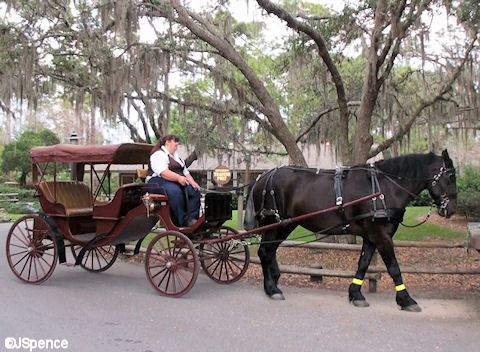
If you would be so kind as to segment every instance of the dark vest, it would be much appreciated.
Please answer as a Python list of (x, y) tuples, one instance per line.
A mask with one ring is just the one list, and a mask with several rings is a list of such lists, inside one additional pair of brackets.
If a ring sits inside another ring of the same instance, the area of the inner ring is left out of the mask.
[[(169, 170), (179, 175), (183, 176), (183, 172), (184, 166), (183, 166), (179, 163), (169, 154), (168, 155), (169, 160), (169, 164), (168, 166)], [(154, 173), (154, 172), (151, 166), (151, 162), (149, 160), (148, 165), (148, 171), (147, 175), (151, 177)], [(165, 153), (166, 152), (162, 149), (159, 150)]]

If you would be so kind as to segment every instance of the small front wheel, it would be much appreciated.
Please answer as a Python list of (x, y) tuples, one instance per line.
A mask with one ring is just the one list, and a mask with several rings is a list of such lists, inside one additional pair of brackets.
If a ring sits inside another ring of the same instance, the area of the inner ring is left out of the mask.
[(167, 231), (158, 235), (152, 240), (147, 248), (145, 256), (145, 266), (147, 277), (155, 289), (165, 296), (178, 297), (184, 295), (192, 288), (196, 281), (199, 269), (199, 259), (193, 244), (190, 239), (180, 232), (172, 231)]
[(21, 280), (28, 283), (38, 284), (48, 279), (53, 272), (57, 262), (58, 252), (54, 234), (46, 221), (38, 215), (33, 214), (29, 214), (17, 220), (12, 226), (7, 236), (6, 249), (7, 261), (13, 273)]
[[(226, 240), (226, 241), (210, 243), (203, 243), (200, 245), (199, 254), (201, 266), (208, 277), (217, 282), (217, 283), (228, 284), (238, 281), (244, 275), (248, 268), (250, 257), (249, 249), (247, 245), (237, 240)], [(219, 239), (225, 238), (228, 236), (235, 235), (239, 232), (229, 227), (221, 226), (212, 237)]]

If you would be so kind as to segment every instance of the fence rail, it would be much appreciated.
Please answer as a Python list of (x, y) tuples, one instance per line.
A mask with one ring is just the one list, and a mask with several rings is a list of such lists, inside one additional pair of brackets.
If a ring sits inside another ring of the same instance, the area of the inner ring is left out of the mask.
[[(313, 278), (317, 278), (325, 276), (348, 278), (353, 278), (356, 272), (345, 270), (319, 269), (314, 267), (322, 267), (317, 263), (312, 263), (310, 267), (303, 267), (295, 265), (279, 265), (279, 268), (282, 273), (305, 275), (309, 275)], [(426, 268), (406, 266), (401, 266), (402, 273), (413, 274), (419, 274), (476, 275), (480, 274), (480, 269), (470, 269), (454, 267), (432, 268)], [(355, 244), (327, 243), (323, 242), (308, 242), (284, 241), (279, 245), (283, 247), (290, 247), (316, 249), (361, 251), (363, 245)], [(394, 247), (433, 248), (467, 248), (464, 241), (449, 242), (441, 241), (431, 241), (427, 242), (413, 241), (394, 241)], [(386, 267), (376, 265), (377, 252), (375, 252), (372, 262), (372, 266), (370, 266), (365, 277), (368, 281), (369, 288), (369, 292), (376, 292), (377, 282), (381, 277), (381, 273), (387, 273)], [(251, 257), (250, 262), (254, 264), (260, 264), (259, 257)]]
[(4, 201), (17, 202), (19, 201), (18, 194), (19, 193), (0, 193), (0, 202)]
[[(308, 275), (313, 279), (317, 280), (323, 276), (330, 277), (353, 278), (355, 274), (353, 270), (330, 269), (322, 268), (321, 264), (317, 263), (312, 263), (309, 267), (281, 264), (279, 267), (280, 272), (289, 274)], [(279, 245), (282, 247), (290, 247), (314, 249), (361, 251), (363, 245), (357, 244), (350, 244), (319, 242), (310, 242), (290, 241), (286, 240)], [(411, 274), (426, 274), (461, 275), (480, 275), (480, 269), (470, 269), (454, 267), (432, 268), (426, 268), (406, 266), (401, 266), (402, 273)], [(463, 241), (448, 242), (444, 241), (431, 241), (427, 242), (413, 241), (394, 241), (394, 247), (413, 248), (467, 248), (467, 244)], [(375, 253), (365, 277), (368, 282), (369, 292), (374, 293), (377, 289), (377, 283), (381, 278), (382, 273), (388, 272), (385, 267), (377, 265), (377, 251)], [(260, 259), (256, 256), (250, 256), (250, 263), (255, 264), (260, 264)], [(162, 230), (158, 229), (153, 232), (161, 232)]]

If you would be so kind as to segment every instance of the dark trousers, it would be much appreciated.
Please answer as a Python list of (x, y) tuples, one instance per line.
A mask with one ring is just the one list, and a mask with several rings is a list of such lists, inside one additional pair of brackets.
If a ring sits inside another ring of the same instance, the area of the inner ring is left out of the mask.
[[(149, 193), (164, 194), (168, 196), (170, 208), (178, 221), (180, 226), (184, 223), (187, 218), (191, 218), (198, 219), (199, 215), (200, 201), (201, 195), (199, 191), (194, 189), (190, 184), (185, 187), (181, 186), (178, 182), (168, 181), (161, 177), (153, 177), (148, 182)], [(185, 196), (187, 197), (188, 205), (188, 214), (185, 204)]]

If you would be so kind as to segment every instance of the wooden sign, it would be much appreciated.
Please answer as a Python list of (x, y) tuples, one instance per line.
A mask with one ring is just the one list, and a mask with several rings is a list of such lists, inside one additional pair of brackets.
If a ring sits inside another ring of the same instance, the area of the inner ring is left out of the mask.
[(230, 181), (231, 177), (231, 173), (228, 167), (221, 165), (220, 165), (213, 170), (213, 178), (216, 184), (220, 186), (226, 184)]

